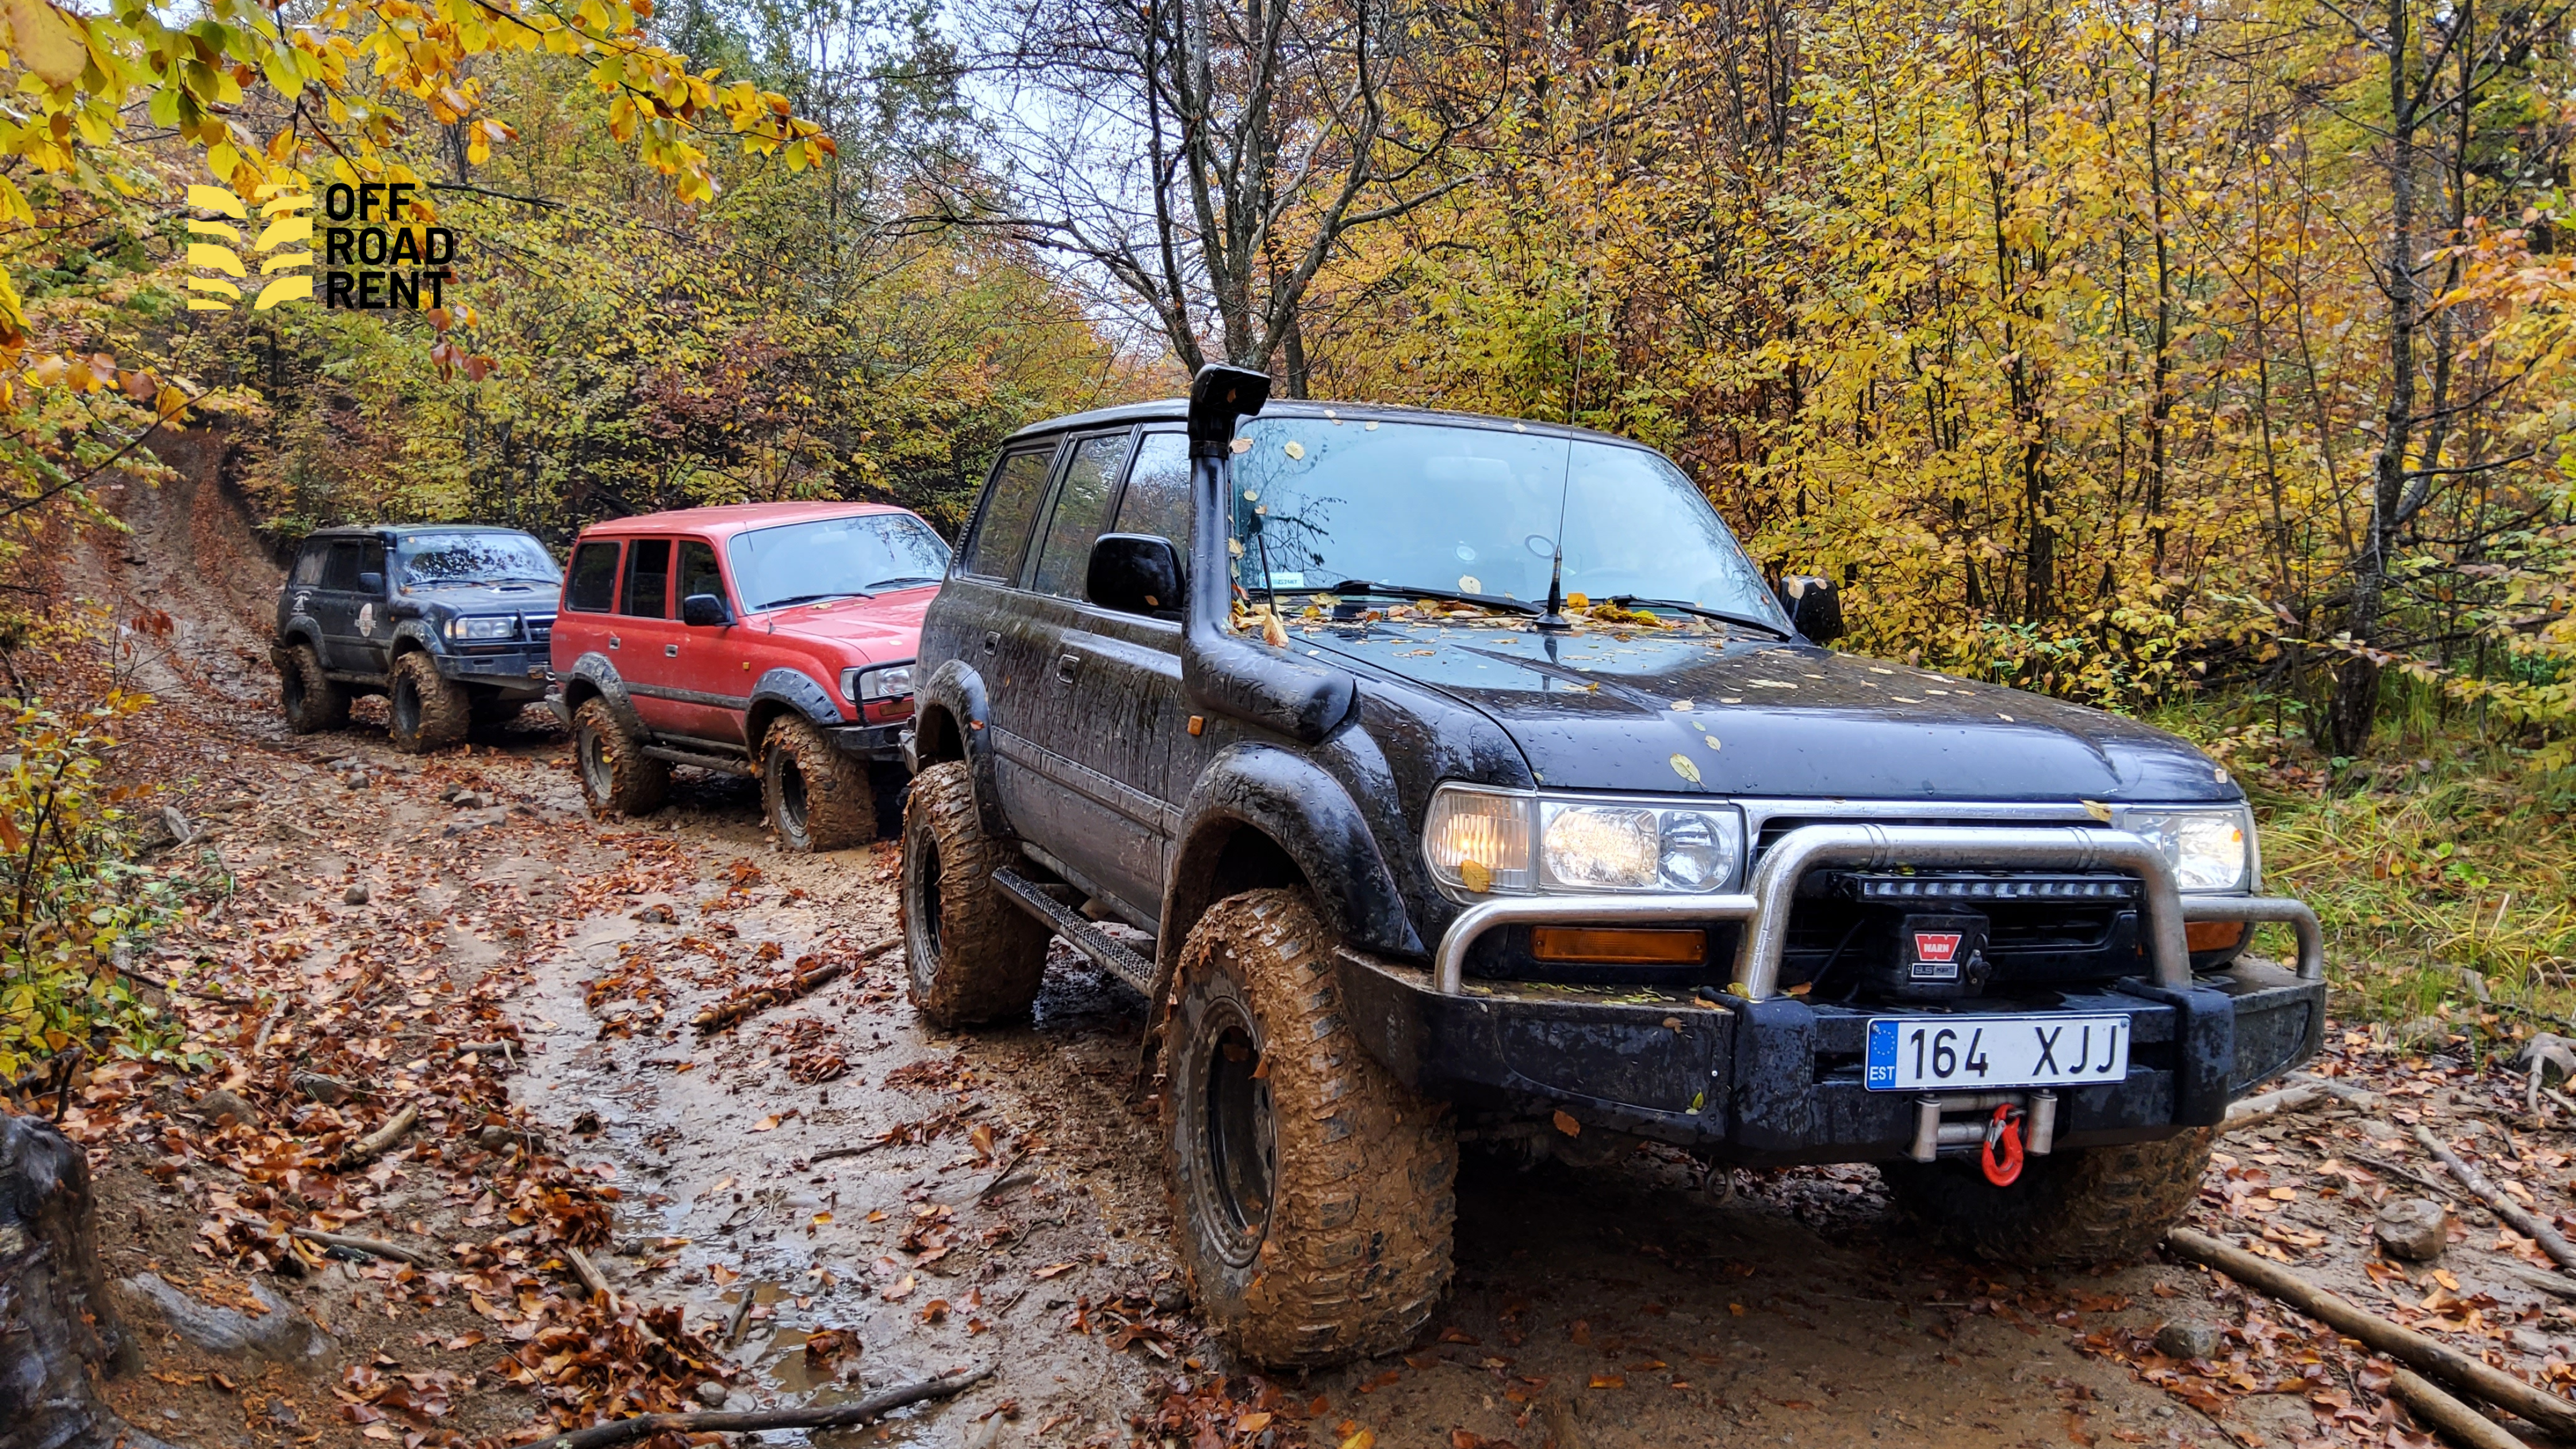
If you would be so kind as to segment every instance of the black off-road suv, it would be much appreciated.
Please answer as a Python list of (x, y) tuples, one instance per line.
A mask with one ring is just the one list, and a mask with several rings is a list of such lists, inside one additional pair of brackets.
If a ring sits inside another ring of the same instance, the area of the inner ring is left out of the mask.
[[(1697, 489), (1656, 452), (1589, 431), (1489, 418), (1266, 401), (1261, 375), (1210, 367), (1188, 401), (1081, 414), (1010, 439), (922, 632), (901, 887), (913, 998), (933, 1022), (964, 1025), (1025, 1010), (1057, 935), (1154, 1002), (1160, 1102), (1180, 1249), (1203, 1313), (1239, 1350), (1268, 1363), (1323, 1362), (1400, 1345), (1427, 1320), (1450, 1277), (1455, 1143), (1473, 1137), (1590, 1162), (1653, 1138), (1728, 1164), (1874, 1161), (1901, 1201), (1962, 1247), (2028, 1261), (2111, 1259), (2148, 1249), (2193, 1195), (2229, 1101), (2317, 1050), (2326, 999), (2316, 920), (2298, 901), (2262, 895), (2251, 815), (2228, 775), (2181, 740), (2094, 710), (1818, 647), (1840, 629), (1839, 601), (1820, 579), (1769, 588)], [(2252, 921), (2295, 927), (2297, 970), (2244, 956)]]
[(541, 543), (524, 532), (475, 524), (320, 529), (303, 540), (279, 599), (272, 660), (279, 672), (281, 709), (291, 731), (305, 733), (341, 727), (355, 695), (387, 696), (390, 737), (398, 749), (418, 753), (461, 741), (472, 726), (504, 722), (549, 690), (549, 634), (555, 617), (561, 570)]

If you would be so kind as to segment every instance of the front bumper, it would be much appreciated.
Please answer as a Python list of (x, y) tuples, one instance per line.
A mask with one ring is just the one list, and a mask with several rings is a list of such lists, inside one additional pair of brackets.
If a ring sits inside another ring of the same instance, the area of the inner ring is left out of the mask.
[(846, 754), (869, 760), (907, 763), (904, 740), (911, 723), (908, 719), (900, 722), (876, 725), (844, 725), (824, 730), (837, 749)]
[(550, 685), (550, 664), (548, 650), (542, 645), (531, 648), (516, 648), (467, 654), (438, 651), (433, 654), (441, 676), (452, 681), (493, 688), (505, 696), (534, 699), (544, 696)]
[[(1867, 1090), (1862, 1065), (1868, 1020), (1934, 1008), (1813, 1005), (1792, 996), (1713, 1003), (1674, 995), (1508, 984), (1441, 992), (1430, 972), (1344, 950), (1338, 971), (1349, 1016), (1366, 1047), (1411, 1088), (1471, 1114), (1540, 1119), (1560, 1110), (1585, 1123), (1697, 1148), (1745, 1162), (1885, 1161), (1909, 1155), (1918, 1128), (1919, 1094)], [(2100, 989), (2022, 1001), (1990, 997), (1971, 1003), (1976, 1011), (2127, 1015), (2131, 1024), (2131, 1066), (2121, 1082), (2058, 1090), (2055, 1144), (2074, 1147), (2157, 1137), (2222, 1120), (2229, 1101), (2313, 1056), (2322, 1041), (2327, 988), (2266, 961), (2243, 958), (2177, 992), (2134, 977)]]
[[(1356, 1026), (1375, 1056), (1415, 1089), (1471, 1110), (1531, 1115), (1558, 1109), (1586, 1121), (1756, 1161), (1856, 1161), (1906, 1156), (1915, 1143), (1924, 1098), (1914, 1093), (1868, 1091), (1861, 1078), (1867, 1020), (1940, 1008), (1816, 1005), (1775, 991), (1794, 900), (1805, 874), (1820, 867), (2120, 870), (2136, 877), (2152, 977), (2102, 986), (1958, 1002), (1979, 1012), (2120, 1013), (2130, 1018), (2131, 1065), (2124, 1081), (2058, 1091), (2054, 1139), (2069, 1146), (2147, 1138), (2220, 1121), (2234, 1096), (2314, 1055), (2322, 1041), (2326, 994), (2321, 936), (2314, 913), (2295, 899), (2247, 896), (2181, 896), (2161, 855), (2135, 834), (2098, 827), (1827, 824), (1795, 828), (1771, 844), (1740, 895), (1494, 898), (1470, 906), (1448, 927), (1426, 971), (1343, 952), (1341, 978)], [(1482, 934), (1513, 924), (1683, 924), (1741, 921), (1729, 997), (1721, 1003), (1637, 990), (1617, 992), (1506, 983), (1470, 987), (1463, 974), (1468, 951)], [(2197, 919), (2289, 923), (2298, 933), (2298, 971), (2244, 959), (2203, 977), (2192, 974), (2184, 924)]]

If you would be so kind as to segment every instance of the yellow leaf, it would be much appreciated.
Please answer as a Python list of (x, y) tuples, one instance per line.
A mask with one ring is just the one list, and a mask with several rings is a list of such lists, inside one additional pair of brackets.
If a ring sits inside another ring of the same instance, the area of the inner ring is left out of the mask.
[(5, 0), (5, 11), (13, 34), (9, 49), (27, 70), (57, 88), (77, 82), (89, 61), (84, 24), (41, 0)]

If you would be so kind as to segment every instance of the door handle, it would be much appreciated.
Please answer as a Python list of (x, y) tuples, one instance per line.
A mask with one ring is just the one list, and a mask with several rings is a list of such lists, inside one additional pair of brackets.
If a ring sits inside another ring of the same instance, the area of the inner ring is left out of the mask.
[(612, 634), (608, 640), (608, 646), (612, 649), (619, 649), (621, 641), (619, 636)]
[(996, 652), (999, 641), (999, 632), (988, 632), (983, 636), (982, 647), (983, 653), (992, 654)]
[(1068, 653), (1060, 656), (1056, 666), (1056, 676), (1060, 682), (1069, 684), (1074, 682), (1080, 663), (1079, 656)]
[(666, 658), (676, 658), (679, 651), (675, 642), (671, 644), (666, 644), (664, 652)]

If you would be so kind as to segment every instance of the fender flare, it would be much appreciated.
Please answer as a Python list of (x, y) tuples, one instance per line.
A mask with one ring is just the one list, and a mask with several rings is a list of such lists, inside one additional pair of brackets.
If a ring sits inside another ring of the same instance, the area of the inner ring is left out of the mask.
[(829, 726), (847, 723), (830, 694), (809, 675), (800, 670), (783, 666), (770, 669), (759, 677), (750, 695), (748, 709), (756, 713), (763, 702), (776, 702), (796, 709), (815, 723)]
[(999, 802), (989, 730), (989, 700), (981, 675), (961, 660), (951, 659), (939, 665), (919, 688), (917, 714), (927, 715), (932, 710), (943, 711), (955, 721), (985, 834), (995, 839), (1017, 838)]
[(289, 617), (279, 635), (275, 650), (290, 649), (299, 644), (310, 646), (319, 654), (322, 646), (322, 638), (318, 620), (308, 614), (297, 614)]
[(1216, 899), (1215, 871), (1227, 843), (1238, 830), (1251, 829), (1275, 843), (1305, 875), (1320, 916), (1342, 943), (1364, 950), (1417, 957), (1425, 954), (1403, 897), (1362, 812), (1342, 782), (1309, 757), (1269, 744), (1247, 740), (1222, 750), (1201, 773), (1184, 808), (1178, 848), (1168, 873), (1158, 940), (1156, 1002), (1168, 994), (1186, 932)]
[(649, 738), (650, 732), (643, 724), (613, 664), (604, 656), (595, 651), (581, 656), (563, 676), (560, 695), (562, 718), (568, 723), (581, 704), (593, 694), (604, 700), (622, 728), (637, 738)]
[(802, 670), (782, 665), (768, 670), (758, 678), (744, 706), (744, 724), (747, 747), (756, 764), (762, 751), (769, 725), (780, 713), (794, 713), (826, 729), (846, 724), (829, 692)]
[(400, 656), (406, 642), (435, 657), (440, 654), (435, 638), (425, 622), (416, 616), (406, 618), (397, 624), (387, 645), (387, 660)]

